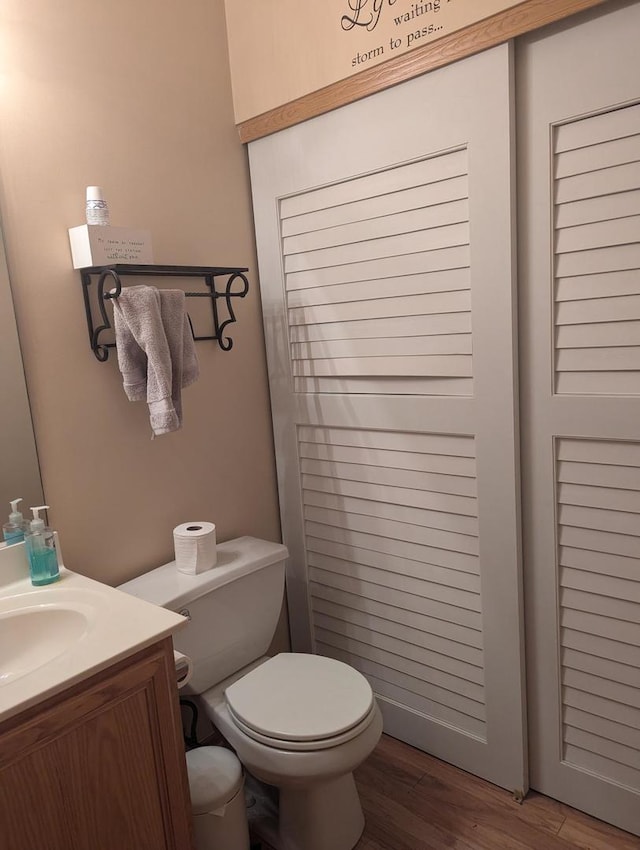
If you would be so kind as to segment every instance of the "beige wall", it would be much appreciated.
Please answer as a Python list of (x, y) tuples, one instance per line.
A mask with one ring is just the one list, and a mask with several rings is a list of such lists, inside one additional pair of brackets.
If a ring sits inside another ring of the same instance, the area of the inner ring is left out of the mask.
[[(50, 520), (60, 533), (67, 566), (113, 585), (173, 558), (172, 527), (197, 518), (216, 522), (220, 540), (243, 534), (280, 539), (269, 406), (246, 158), (234, 128), (222, 0), (194, 0), (187, 4), (153, 0), (90, 2), (86, 0), (4, 0), (0, 20), (0, 203), (46, 498), (51, 506)], [(233, 351), (225, 354), (212, 342), (197, 343), (202, 378), (184, 392), (184, 430), (151, 441), (146, 405), (125, 400), (115, 357), (101, 365), (89, 350), (79, 274), (72, 270), (66, 228), (83, 222), (85, 185), (103, 185), (110, 205), (112, 223), (151, 228), (158, 263), (250, 266), (251, 295), (238, 304)]]
[(323, 0), (319, 3), (305, 3), (298, 0), (278, 0), (276, 4), (249, 0), (225, 0), (236, 122), (241, 122), (413, 50), (518, 4), (522, 0)]

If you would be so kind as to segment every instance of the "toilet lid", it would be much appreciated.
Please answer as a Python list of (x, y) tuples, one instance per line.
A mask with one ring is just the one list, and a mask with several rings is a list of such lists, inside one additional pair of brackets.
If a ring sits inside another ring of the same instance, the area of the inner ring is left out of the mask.
[(357, 725), (371, 712), (373, 705), (373, 694), (369, 684), (362, 674), (344, 663), (322, 656), (298, 653), (282, 653), (268, 660), (228, 687), (225, 692), (227, 703), (232, 713), (243, 725), (267, 738), (285, 741), (316, 741), (335, 737)]

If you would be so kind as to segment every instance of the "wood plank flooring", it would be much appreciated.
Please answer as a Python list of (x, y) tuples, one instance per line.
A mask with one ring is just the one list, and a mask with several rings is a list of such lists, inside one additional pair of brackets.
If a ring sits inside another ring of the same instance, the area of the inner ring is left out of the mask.
[(510, 793), (384, 735), (375, 751), (356, 772), (356, 779), (366, 817), (365, 831), (355, 850), (640, 850), (640, 839), (592, 818), (535, 792), (530, 792), (522, 805), (515, 802)]

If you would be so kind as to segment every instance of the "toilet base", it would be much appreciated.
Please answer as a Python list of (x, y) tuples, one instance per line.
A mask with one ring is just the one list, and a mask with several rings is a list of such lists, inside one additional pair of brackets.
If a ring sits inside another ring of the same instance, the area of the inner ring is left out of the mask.
[(282, 850), (352, 850), (363, 832), (365, 821), (353, 776), (351, 772), (341, 777), (304, 787), (280, 788), (279, 833), (283, 840)]
[(364, 829), (365, 821), (352, 773), (341, 777), (307, 786), (280, 787), (279, 808), (277, 822), (273, 817), (251, 823), (257, 836), (268, 842), (276, 850), (351, 850), (357, 843)]

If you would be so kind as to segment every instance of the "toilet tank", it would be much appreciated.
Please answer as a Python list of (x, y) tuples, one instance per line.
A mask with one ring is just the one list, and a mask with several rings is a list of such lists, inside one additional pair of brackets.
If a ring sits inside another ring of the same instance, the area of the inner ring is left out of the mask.
[(188, 575), (178, 572), (174, 561), (166, 564), (120, 586), (121, 590), (137, 597), (183, 614), (189, 618), (188, 623), (173, 635), (174, 647), (192, 660), (193, 674), (190, 682), (181, 693), (201, 693), (265, 654), (275, 632), (283, 600), (285, 567), (288, 552), (285, 546), (246, 536), (217, 545), (217, 566), (199, 575)]

